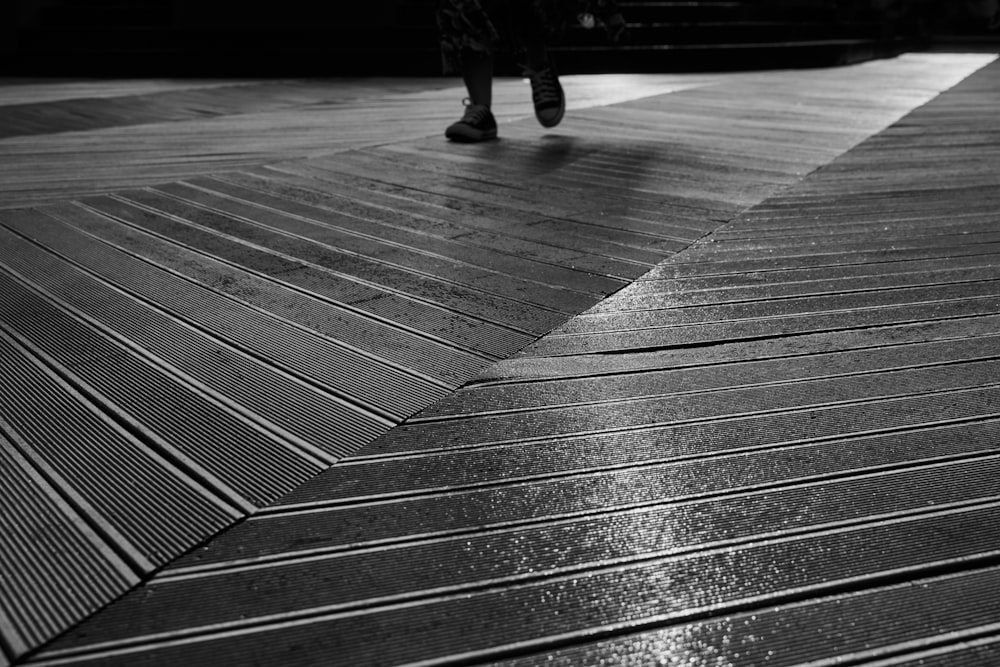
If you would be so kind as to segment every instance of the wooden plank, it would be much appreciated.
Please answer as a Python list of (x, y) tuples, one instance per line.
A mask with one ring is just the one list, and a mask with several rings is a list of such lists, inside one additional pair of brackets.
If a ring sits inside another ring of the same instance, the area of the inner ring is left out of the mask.
[[(52, 160), (54, 144), (41, 134), (12, 186), (27, 197), (68, 196), (117, 181), (111, 193), (13, 215), (22, 222), (0, 278), (7, 311), (11, 335), (44, 365), (163, 454), (180, 451), (220, 479), (211, 487), (254, 516), (32, 657), (81, 664), (259, 659), (281, 662), (336, 656), (351, 663), (476, 660), (524, 657), (731, 615), (813, 605), (835, 596), (874, 596), (911, 577), (966, 576), (998, 558), (996, 475), (996, 245), (981, 214), (951, 218), (946, 233), (927, 233), (931, 218), (970, 194), (993, 202), (987, 170), (974, 168), (955, 147), (990, 134), (994, 66), (911, 114), (903, 124), (967, 135), (893, 148), (891, 132), (851, 152), (853, 146), (988, 62), (988, 58), (915, 56), (840, 71), (728, 75), (676, 93), (574, 111), (557, 130), (541, 134), (532, 120), (501, 119), (501, 141), (470, 147), (442, 143), (436, 104), (457, 91), (265, 112), (87, 131), (87, 150), (109, 149), (78, 182), (58, 182), (79, 156), (41, 176), (31, 160)], [(308, 363), (214, 331), (217, 323), (152, 288), (190, 280), (242, 300), (231, 312), (254, 323), (260, 306), (335, 340), (341, 322), (355, 326), (336, 349), (357, 349), (444, 384), (517, 351), (654, 262), (678, 251), (640, 285), (544, 337), (493, 378), (379, 437), (328, 419), (317, 394), (350, 402), (346, 387), (321, 390)], [(794, 219), (810, 221), (802, 231), (716, 244), (700, 237), (718, 226), (760, 225), (788, 231)], [(359, 439), (351, 456), (316, 476), (328, 461), (305, 456), (337, 429)], [(850, 233), (807, 238), (841, 200), (858, 213)], [(50, 216), (73, 225), (81, 253), (29, 228)], [(423, 345), (441, 356), (459, 352), (453, 371), (433, 375), (434, 362), (402, 363)], [(143, 158), (111, 166), (126, 136), (146, 138)], [(103, 257), (168, 280), (134, 281), (100, 266)], [(380, 134), (379, 124), (408, 106), (408, 126)], [(342, 113), (371, 108), (356, 136)], [(232, 369), (265, 381), (233, 389)], [(945, 165), (939, 172), (919, 166), (916, 149)], [(885, 235), (881, 211), (906, 223)], [(30, 144), (21, 137), (0, 141), (0, 151)], [(216, 374), (213, 362), (220, 352), (234, 363)], [(65, 137), (64, 151), (81, 150), (80, 137)], [(671, 302), (668, 289), (701, 289)], [(523, 82), (517, 113), (531, 112)], [(360, 340), (391, 332), (406, 333), (386, 342)], [(873, 646), (891, 645), (892, 637), (878, 629)], [(741, 214), (781, 190), (773, 205)]]
[(297, 290), (249, 270), (172, 243), (162, 237), (124, 225), (77, 204), (47, 205), (43, 212), (104, 242), (208, 288), (323, 336), (339, 347), (365, 355), (377, 362), (408, 370), (447, 388), (460, 385), (482, 367), (486, 357), (475, 355), (373, 317), (366, 317), (359, 311), (338, 305), (315, 294)]
[(8, 425), (0, 421), (0, 467), (3, 471), (0, 493), (6, 510), (1, 517), (5, 604), (0, 616), (3, 620), (0, 632), (0, 645), (13, 656), (22, 654), (100, 608), (106, 600), (117, 597), (139, 582), (141, 578), (122, 557), (116, 553), (61, 494), (18, 449), (14, 441), (8, 437)]
[[(499, 530), (517, 530), (526, 526), (645, 511), (664, 511), (679, 505), (722, 502), (738, 507), (758, 493), (779, 498), (798, 484), (823, 486), (851, 474), (872, 475), (874, 481), (904, 468), (995, 454), (989, 440), (995, 436), (997, 421), (982, 422), (970, 411), (969, 421), (931, 428), (825, 440), (822, 431), (787, 433), (802, 438), (782, 443), (773, 438), (757, 453), (736, 451), (729, 457), (700, 437), (727, 434), (721, 431), (677, 432), (677, 461), (660, 463), (661, 476), (643, 471), (642, 456), (653, 462), (662, 455), (674, 433), (629, 433), (602, 443), (591, 438), (501, 451), (457, 452), (441, 460), (456, 464), (431, 470), (433, 459), (404, 462), (358, 462), (368, 471), (408, 465), (418, 481), (394, 496), (388, 493), (359, 494), (357, 503), (341, 498), (314, 500), (305, 486), (293, 501), (272, 507), (175, 563), (169, 572), (190, 573), (395, 544)], [(678, 471), (676, 495), (656, 490), (673, 469)], [(796, 462), (791, 468), (748, 468), (748, 462)], [(460, 483), (453, 490), (442, 488), (443, 470), (452, 470)], [(725, 465), (704, 478), (713, 454), (724, 456)], [(589, 476), (580, 455), (592, 455), (600, 476)], [(795, 475), (809, 471), (810, 454), (823, 465), (807, 478)], [(552, 447), (552, 465), (545, 471), (545, 447)], [(513, 473), (505, 478), (500, 470), (504, 456)], [(319, 477), (311, 489), (321, 491), (326, 482)], [(794, 444), (811, 436), (817, 440), (810, 445)], [(462, 464), (473, 465), (468, 474), (462, 473)], [(629, 482), (649, 482), (632, 489)], [(846, 486), (858, 484), (845, 479)], [(617, 479), (623, 484), (605, 483)]]
[[(239, 627), (190, 641), (170, 636), (161, 638), (175, 641), (153, 643), (143, 657), (150, 665), (205, 661), (218, 650), (216, 642), (225, 642), (232, 660), (260, 659), (280, 663), (292, 655), (305, 662), (316, 662), (335, 654), (356, 665), (382, 661), (398, 665), (452, 654), (488, 661), (524, 652), (544, 650), (551, 638), (560, 637), (567, 643), (647, 629), (653, 624), (693, 622), (709, 609), (732, 615), (762, 603), (776, 605), (836, 594), (852, 583), (876, 587), (894, 584), (893, 566), (915, 568), (914, 576), (931, 576), (962, 563), (988, 563), (996, 544), (976, 526), (995, 522), (996, 507), (989, 507), (819, 533), (803, 537), (782, 539), (676, 558), (662, 557), (624, 564), (612, 560), (597, 571), (576, 572), (568, 568), (549, 580), (526, 577), (502, 591), (490, 586), (457, 595), (447, 588), (438, 596), (413, 602), (407, 595), (387, 596), (387, 603), (375, 608), (322, 607), (305, 614), (283, 614), (268, 624)], [(82, 664), (128, 664), (136, 658), (132, 649), (112, 649), (76, 660)], [(987, 618), (993, 605), (976, 605), (977, 618)], [(733, 571), (753, 573), (753, 583), (732, 576)], [(940, 534), (947, 528), (960, 529), (955, 536)], [(490, 565), (484, 554), (479, 554), (483, 567)], [(606, 540), (608, 549), (622, 541)], [(385, 576), (372, 582), (394, 582)]]
[[(134, 596), (104, 619), (108, 641), (144, 636), (150, 638), (193, 628), (207, 629), (234, 621), (231, 604), (249, 596), (261, 596), (255, 606), (262, 616), (292, 618), (309, 610), (313, 613), (364, 612), (364, 604), (375, 599), (404, 601), (423, 587), (441, 597), (457, 591), (475, 589), (502, 577), (514, 585), (535, 580), (546, 570), (553, 575), (584, 573), (598, 577), (611, 566), (656, 559), (679, 561), (685, 554), (694, 559), (725, 547), (735, 551), (749, 546), (758, 529), (784, 540), (811, 526), (848, 526), (864, 516), (919, 516), (931, 509), (931, 500), (921, 494), (902, 500), (898, 484), (927, 479), (927, 469), (887, 475), (884, 479), (887, 489), (877, 490), (873, 479), (856, 480), (853, 486), (838, 482), (739, 497), (745, 504), (739, 508), (736, 498), (593, 517), (415, 543), (408, 543), (264, 563), (248, 564), (207, 572), (167, 575), (149, 586), (147, 594), (162, 599), (161, 613), (152, 624), (141, 621), (141, 598)], [(971, 463), (935, 469), (953, 492), (947, 504), (995, 499), (980, 489), (966, 493), (955, 476), (977, 470)], [(523, 559), (515, 557), (524, 541), (550, 546), (542, 553), (532, 554), (530, 573)], [(189, 600), (207, 586), (216, 593), (198, 609), (190, 609)], [(448, 565), (469, 551), (478, 554), (461, 573), (450, 570)], [(593, 541), (594, 534), (626, 531), (633, 539)], [(688, 532), (669, 529), (680, 521), (699, 528)], [(296, 599), (277, 592), (286, 587), (302, 591)], [(996, 473), (996, 459), (976, 461)], [(818, 511), (803, 513), (793, 510), (804, 504)], [(366, 571), (365, 577), (344, 576), (345, 572)], [(325, 581), (323, 588), (305, 582)], [(945, 498), (945, 493), (931, 493), (927, 495)], [(973, 473), (981, 480), (983, 471)]]
[(683, 368), (650, 368), (646, 370), (622, 368), (613, 375), (594, 374), (575, 378), (536, 380), (530, 383), (478, 384), (466, 387), (436, 402), (409, 421), (413, 424), (453, 415), (467, 416), (573, 404), (590, 404), (622, 398), (695, 393), (734, 387), (755, 387), (808, 379), (860, 375), (927, 365), (948, 364), (966, 360), (992, 358), (1000, 355), (1000, 339), (994, 336), (963, 339), (816, 353), (799, 357), (745, 360)]
[[(146, 443), (231, 504), (245, 511), (273, 500), (325, 467), (325, 462), (308, 452), (202, 392), (192, 391), (192, 386), (119, 338), (91, 325), (86, 319), (5, 272), (0, 274), (4, 313), (19, 313), (19, 317), (4, 317), (8, 332), (70, 380), (75, 389), (141, 434)], [(176, 414), (185, 414), (185, 420), (176, 419)]]

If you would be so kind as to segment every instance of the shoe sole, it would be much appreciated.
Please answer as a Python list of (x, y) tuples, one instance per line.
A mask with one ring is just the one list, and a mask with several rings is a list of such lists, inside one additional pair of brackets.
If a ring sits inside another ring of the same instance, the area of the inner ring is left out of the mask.
[(444, 134), (449, 140), (461, 143), (473, 143), (497, 139), (497, 131), (495, 130), (472, 134), (459, 131), (453, 131), (449, 129)]
[(536, 117), (538, 121), (543, 127), (550, 128), (557, 126), (563, 120), (565, 113), (565, 104), (559, 108), (559, 114), (555, 118), (547, 120), (543, 118), (536, 113)]
[(552, 119), (547, 120), (542, 118), (537, 109), (535, 114), (538, 121), (543, 127), (549, 128), (557, 126), (564, 118), (566, 108), (565, 97), (561, 83), (558, 83), (561, 103), (558, 109), (558, 115)]

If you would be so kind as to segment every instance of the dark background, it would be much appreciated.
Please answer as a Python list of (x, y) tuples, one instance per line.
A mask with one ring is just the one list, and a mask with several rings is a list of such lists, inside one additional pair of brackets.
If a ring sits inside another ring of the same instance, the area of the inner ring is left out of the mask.
[[(435, 0), (286, 0), (271, 2), (244, 0), (6, 0), (0, 20), (1, 75), (10, 76), (253, 76), (439, 75), (440, 69), (433, 18)], [(624, 48), (609, 49), (598, 31), (574, 30), (557, 45), (558, 61), (564, 73), (606, 71), (671, 71), (841, 64), (926, 47), (936, 40), (996, 37), (996, 0), (711, 0), (675, 2), (668, 0), (621, 0), (631, 31)], [(502, 63), (501, 73), (512, 73), (513, 63)]]

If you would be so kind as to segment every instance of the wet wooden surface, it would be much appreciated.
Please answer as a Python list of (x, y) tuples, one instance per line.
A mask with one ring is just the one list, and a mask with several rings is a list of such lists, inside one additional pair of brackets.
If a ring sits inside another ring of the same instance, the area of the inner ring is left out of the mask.
[[(7, 375), (2, 426), (12, 587), (2, 600), (6, 658), (100, 664), (325, 664), (460, 663), (486, 661), (635, 664), (713, 655), (746, 665), (903, 654), (990, 655), (997, 575), (998, 297), (998, 67), (983, 56), (914, 55), (834, 70), (702, 76), (579, 77), (566, 86), (579, 94), (564, 125), (547, 133), (526, 119), (523, 82), (500, 81), (501, 142), (451, 146), (439, 136), (459, 91), (415, 82), (270, 82), (206, 83), (196, 88), (152, 82), (131, 96), (105, 89), (100, 104), (20, 83), (17, 105), (56, 105), (48, 124), (8, 132), (0, 232), (0, 360)], [(87, 127), (59, 124), (90, 103)], [(211, 100), (210, 118), (196, 118), (197, 94)], [(404, 106), (414, 123), (394, 125)]]

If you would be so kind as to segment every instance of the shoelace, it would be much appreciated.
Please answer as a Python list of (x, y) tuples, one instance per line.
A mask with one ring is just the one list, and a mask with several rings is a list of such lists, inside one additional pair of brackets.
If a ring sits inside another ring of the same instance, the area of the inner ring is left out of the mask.
[(558, 80), (552, 67), (547, 67), (538, 71), (528, 70), (528, 74), (532, 84), (533, 103), (537, 106), (554, 105), (558, 105), (561, 100), (558, 84)]
[(462, 102), (465, 106), (465, 112), (462, 119), (462, 123), (467, 123), (473, 125), (477, 125), (486, 118), (489, 113), (489, 108), (482, 105), (472, 104), (470, 100), (467, 98)]

